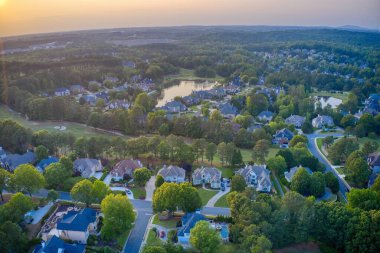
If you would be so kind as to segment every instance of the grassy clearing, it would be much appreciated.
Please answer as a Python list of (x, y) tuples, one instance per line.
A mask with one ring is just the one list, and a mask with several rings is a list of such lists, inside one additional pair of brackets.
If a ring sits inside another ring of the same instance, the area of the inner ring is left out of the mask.
[(210, 190), (206, 190), (202, 188), (198, 188), (198, 192), (201, 198), (202, 202), (202, 204), (203, 206), (207, 204), (207, 203), (214, 195), (218, 193), (218, 191)]
[[(78, 123), (71, 122), (39, 121), (29, 121), (25, 119), (22, 115), (16, 112), (9, 109), (8, 107), (1, 105), (0, 108), (0, 120), (10, 119), (18, 123), (27, 128), (29, 128), (34, 131), (42, 130), (46, 130), (53, 133), (56, 132), (68, 132), (72, 133), (75, 137), (94, 137), (99, 136), (110, 137), (114, 137), (115, 135), (94, 129)], [(63, 126), (67, 129), (61, 131), (54, 128), (57, 126)]]
[(198, 77), (195, 75), (193, 70), (181, 68), (179, 74), (166, 76), (165, 79), (165, 81), (182, 80), (202, 80), (217, 81), (222, 82), (223, 80), (223, 78), (217, 75), (215, 78), (204, 78)]
[(223, 195), (215, 204), (215, 207), (228, 207), (227, 196), (229, 194), (227, 194)]
[(154, 224), (159, 225), (161, 226), (169, 229), (176, 228), (177, 222), (178, 221), (174, 219), (170, 220), (164, 221), (159, 220), (158, 215), (155, 215), (152, 222)]
[(146, 193), (145, 188), (139, 188), (135, 187), (137, 188), (130, 188), (131, 192), (132, 190), (133, 196), (136, 199), (144, 199), (146, 197)]

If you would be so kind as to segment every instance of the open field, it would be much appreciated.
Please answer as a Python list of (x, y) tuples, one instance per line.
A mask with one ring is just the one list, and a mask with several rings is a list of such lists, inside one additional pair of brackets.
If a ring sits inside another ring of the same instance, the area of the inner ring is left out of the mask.
[[(27, 128), (29, 128), (34, 131), (42, 130), (46, 130), (49, 132), (69, 132), (78, 137), (88, 137), (103, 136), (105, 137), (116, 136), (116, 135), (94, 129), (95, 128), (87, 127), (86, 125), (72, 122), (68, 122), (62, 121), (64, 122), (50, 121), (30, 121), (25, 119), (21, 114), (14, 111), (3, 105), (0, 105), (0, 120), (10, 119), (18, 123)], [(59, 128), (63, 130), (56, 129), (56, 127), (61, 127)]]
[(195, 75), (193, 70), (192, 70), (181, 68), (180, 71), (180, 73), (175, 75), (169, 75), (165, 77), (165, 81), (182, 80), (187, 80), (191, 81), (200, 80), (217, 81), (222, 82), (223, 80), (223, 78), (217, 75), (215, 78), (206, 78), (198, 77)]

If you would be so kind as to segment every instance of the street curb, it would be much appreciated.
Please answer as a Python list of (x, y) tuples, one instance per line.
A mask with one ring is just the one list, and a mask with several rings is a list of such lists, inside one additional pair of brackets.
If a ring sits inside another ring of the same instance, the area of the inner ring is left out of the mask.
[[(130, 231), (128, 236), (125, 242), (124, 246), (122, 250), (122, 252), (125, 252), (125, 248), (129, 239), (130, 236), (132, 232), (132, 230), (135, 226), (135, 224), (134, 224)], [(134, 220), (137, 220), (138, 214), (137, 210), (136, 212), (136, 219)]]
[(154, 217), (158, 214), (155, 214), (150, 217), (150, 218), (144, 234), (143, 240), (140, 246), (139, 253), (142, 251), (143, 247), (144, 246), (145, 246), (147, 238), (147, 233), (150, 228), (150, 225), (152, 225), (153, 216)]

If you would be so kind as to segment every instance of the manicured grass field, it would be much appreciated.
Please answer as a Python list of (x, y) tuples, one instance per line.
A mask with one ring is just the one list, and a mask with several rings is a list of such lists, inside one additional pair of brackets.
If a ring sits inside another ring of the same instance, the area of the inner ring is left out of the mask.
[[(34, 131), (42, 130), (46, 130), (49, 132), (69, 132), (78, 137), (93, 137), (97, 136), (112, 137), (117, 136), (110, 133), (103, 132), (86, 126), (82, 124), (71, 122), (66, 122), (44, 121), (29, 121), (25, 119), (22, 115), (9, 109), (8, 107), (1, 105), (0, 108), (0, 120), (10, 119), (18, 123), (27, 128), (29, 128)], [(59, 130), (54, 128), (58, 126), (61, 127), (65, 127), (65, 130)]]
[(214, 195), (218, 193), (218, 191), (210, 190), (206, 190), (202, 188), (198, 188), (198, 192), (201, 198), (202, 202), (202, 204), (203, 206), (207, 204), (207, 203)]
[(157, 245), (161, 245), (162, 243), (161, 241), (156, 234), (151, 228), (148, 233), (147, 240), (147, 245), (152, 246)]
[(132, 190), (133, 196), (136, 199), (141, 199), (139, 198), (144, 197), (145, 199), (146, 193), (145, 188), (139, 188), (135, 187), (137, 188), (130, 188), (131, 192)]
[(215, 207), (228, 207), (227, 199), (227, 195), (229, 194), (227, 194), (223, 196), (215, 203)]
[(177, 220), (171, 220), (163, 221), (159, 220), (158, 215), (155, 215), (152, 222), (154, 224), (159, 225), (166, 228), (170, 229), (172, 228), (176, 228), (177, 222)]

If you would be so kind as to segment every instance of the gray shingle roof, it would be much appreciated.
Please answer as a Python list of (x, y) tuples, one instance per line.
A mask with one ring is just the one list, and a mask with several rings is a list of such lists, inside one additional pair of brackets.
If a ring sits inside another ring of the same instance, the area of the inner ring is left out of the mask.
[(159, 170), (158, 174), (159, 174), (165, 178), (166, 177), (180, 177), (185, 178), (185, 175), (186, 173), (184, 169), (177, 166), (171, 165), (167, 166), (165, 166), (161, 169)]

